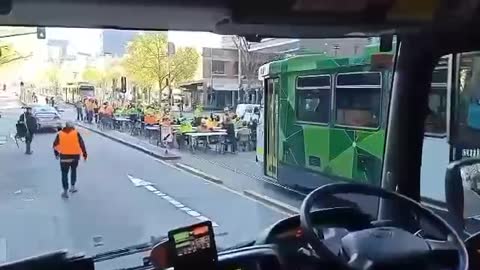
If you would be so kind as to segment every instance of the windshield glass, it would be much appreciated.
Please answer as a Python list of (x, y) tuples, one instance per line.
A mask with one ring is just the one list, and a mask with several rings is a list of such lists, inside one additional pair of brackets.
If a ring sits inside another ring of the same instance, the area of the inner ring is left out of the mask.
[[(479, 157), (480, 150), (469, 147), (467, 143), (460, 141), (455, 145), (450, 145), (447, 136), (449, 118), (447, 116), (449, 102), (458, 104), (454, 116), (450, 116), (451, 125), (457, 121), (464, 137), (469, 140), (476, 140), (478, 127), (478, 82), (480, 69), (477, 64), (479, 59), (479, 51), (473, 51), (456, 54), (446, 55), (441, 58), (432, 75), (432, 82), (429, 100), (429, 114), (426, 120), (422, 161), (421, 184), (421, 192), (424, 202), (435, 207), (440, 211), (446, 213), (445, 204), (445, 188), (437, 180), (445, 178), (445, 169), (439, 170), (437, 168), (446, 168), (449, 162), (471, 157)], [(464, 187), (464, 217), (466, 221), (466, 231), (470, 233), (478, 232), (480, 225), (478, 217), (480, 213), (480, 195), (478, 184), (480, 167), (476, 164), (461, 170)], [(449, 100), (447, 93), (452, 93), (453, 101)]]
[[(308, 191), (324, 184), (342, 181), (380, 185), (395, 51), (379, 52), (379, 38), (293, 39), (269, 38), (253, 44), (238, 36), (223, 36), (207, 33), (169, 31), (165, 32), (46, 28), (46, 38), (37, 39), (36, 28), (4, 27), (3, 32), (23, 34), (1, 40), (0, 137), (9, 139), (0, 142), (0, 215), (4, 217), (0, 223), (0, 263), (62, 248), (94, 254), (148, 241), (153, 237), (166, 236), (171, 229), (210, 219), (217, 234), (217, 246), (223, 248), (254, 239), (263, 230), (275, 222), (294, 214)], [(24, 105), (32, 106), (35, 112), (58, 111), (61, 118), (33, 117), (17, 125)], [(432, 96), (431, 107), (442, 118), (444, 101), (441, 93)], [(377, 200), (357, 202), (375, 214)], [(444, 131), (444, 126), (432, 124), (431, 132)], [(343, 197), (334, 204), (349, 202), (353, 198)]]

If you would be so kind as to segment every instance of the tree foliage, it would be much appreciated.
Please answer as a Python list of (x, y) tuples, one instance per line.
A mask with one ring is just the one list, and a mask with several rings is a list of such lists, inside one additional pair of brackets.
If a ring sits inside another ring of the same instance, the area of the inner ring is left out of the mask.
[(262, 65), (273, 60), (276, 54), (268, 53), (263, 53), (250, 50), (250, 42), (247, 41), (245, 37), (239, 36), (233, 36), (232, 40), (235, 45), (240, 53), (241, 71), (242, 79), (242, 83), (247, 85), (245, 90), (250, 90), (251, 85), (258, 82), (258, 70), (260, 67)]
[(83, 80), (87, 81), (95, 85), (99, 86), (101, 82), (104, 75), (102, 71), (96, 68), (92, 67), (88, 67), (83, 71), (82, 76)]
[(200, 56), (197, 51), (193, 48), (186, 47), (177, 49), (174, 55), (168, 56), (167, 52), (168, 44), (167, 35), (163, 33), (148, 33), (136, 37), (127, 48), (127, 54), (124, 60), (123, 65), (129, 77), (138, 85), (142, 88), (148, 88), (157, 86), (160, 91), (164, 89), (168, 86), (168, 77), (170, 80), (170, 84), (175, 85), (181, 82), (192, 79), (197, 68)]
[(6, 44), (0, 43), (0, 66), (1, 66), (31, 57), (31, 54), (27, 55), (22, 55), (17, 51), (10, 44)]
[(60, 87), (61, 77), (61, 70), (59, 66), (57, 65), (52, 65), (45, 71), (45, 75), (48, 82), (55, 92), (55, 94), (57, 94)]

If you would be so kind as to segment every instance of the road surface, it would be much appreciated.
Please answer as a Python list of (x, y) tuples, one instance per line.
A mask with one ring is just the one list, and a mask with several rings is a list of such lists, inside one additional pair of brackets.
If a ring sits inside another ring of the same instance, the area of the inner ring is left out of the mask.
[[(81, 162), (78, 171), (78, 193), (74, 194), (67, 200), (60, 198), (61, 184), (59, 162), (54, 158), (52, 147), (55, 133), (42, 133), (36, 135), (32, 144), (33, 155), (24, 155), (23, 144), (18, 148), (10, 138), (0, 146), (0, 214), (0, 262), (14, 260), (52, 250), (66, 248), (74, 252), (83, 251), (90, 255), (100, 252), (148, 241), (151, 236), (166, 235), (169, 229), (209, 219), (217, 225), (214, 229), (218, 232), (227, 234), (217, 238), (218, 247), (226, 247), (235, 243), (252, 239), (263, 229), (287, 215), (233, 191), (208, 182), (155, 159), (145, 154), (85, 130), (80, 129), (85, 141), (89, 157), (87, 162)], [(3, 112), (3, 116), (0, 120), (0, 136), (8, 136), (14, 132), (14, 124), (22, 110), (12, 108), (2, 109), (6, 102), (0, 99), (0, 108)], [(134, 261), (129, 261), (128, 265), (141, 264), (137, 256)], [(105, 265), (106, 268), (125, 266), (112, 264)]]

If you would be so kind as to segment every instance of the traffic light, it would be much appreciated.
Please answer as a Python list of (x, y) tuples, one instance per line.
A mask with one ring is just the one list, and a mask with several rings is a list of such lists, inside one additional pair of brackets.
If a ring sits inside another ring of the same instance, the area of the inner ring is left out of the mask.
[(126, 77), (123, 77), (122, 75), (121, 80), (121, 86), (120, 90), (122, 93), (126, 93), (127, 89), (127, 84)]
[(46, 37), (46, 31), (45, 27), (37, 27), (37, 39), (45, 39)]

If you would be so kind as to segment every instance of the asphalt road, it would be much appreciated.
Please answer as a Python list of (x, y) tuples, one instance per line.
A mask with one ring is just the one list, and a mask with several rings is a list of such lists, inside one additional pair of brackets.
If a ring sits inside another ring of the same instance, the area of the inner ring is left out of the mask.
[[(52, 147), (55, 133), (42, 133), (35, 136), (32, 146), (34, 153), (30, 156), (24, 154), (24, 145), (16, 146), (11, 138), (0, 146), (0, 263), (17, 259), (48, 251), (66, 248), (74, 252), (84, 252), (90, 255), (109, 250), (148, 241), (150, 237), (166, 235), (169, 230), (177, 227), (194, 223), (206, 218), (211, 220), (217, 225), (214, 229), (218, 232), (227, 234), (217, 238), (217, 246), (224, 247), (255, 238), (258, 233), (269, 225), (286, 215), (235, 192), (210, 183), (137, 151), (88, 131), (80, 129), (85, 141), (89, 157), (88, 161), (81, 163), (78, 170), (78, 193), (74, 194), (67, 200), (60, 198), (61, 184), (59, 162), (54, 158)], [(22, 110), (6, 107), (6, 98), (0, 99), (0, 109), (3, 113), (0, 123), (0, 137), (14, 133), (14, 124)], [(127, 265), (141, 264), (138, 255)], [(106, 263), (105, 268), (127, 266)], [(96, 246), (94, 238), (101, 241), (100, 246)]]

